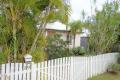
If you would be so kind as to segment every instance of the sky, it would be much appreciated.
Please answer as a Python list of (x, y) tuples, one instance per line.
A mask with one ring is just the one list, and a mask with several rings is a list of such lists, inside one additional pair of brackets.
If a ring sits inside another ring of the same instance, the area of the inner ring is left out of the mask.
[[(70, 0), (70, 4), (72, 11), (71, 10), (70, 22), (76, 20), (81, 20), (82, 18), (82, 16), (81, 16), (83, 9), (85, 12), (86, 16), (91, 16), (91, 5), (94, 6), (93, 7), (92, 11), (92, 15), (95, 15), (95, 10), (94, 12), (95, 5), (93, 3), (91, 4), (91, 1), (93, 1), (93, 0), (89, 1), (91, 0), (71, 0)], [(49, 26), (46, 28), (61, 30), (66, 30), (66, 25), (60, 23), (60, 22), (56, 22), (52, 24), (48, 24), (51, 25), (53, 25), (51, 26), (53, 27)], [(96, 4), (97, 9), (100, 10), (102, 9), (102, 6), (107, 0), (96, 0), (97, 1)], [(112, 0), (108, 0), (109, 1), (114, 1)]]
[[(86, 15), (87, 16), (91, 16), (91, 4), (93, 6), (92, 11), (92, 15), (95, 15), (94, 8), (95, 8), (95, 4), (94, 3), (90, 4), (92, 3), (90, 2), (94, 0), (70, 0), (71, 10), (72, 8), (71, 16), (70, 17), (70, 21), (73, 20), (78, 20), (82, 18), (82, 16), (81, 16), (83, 9)], [(100, 10), (102, 9), (102, 5), (106, 2), (104, 1), (108, 1), (106, 0), (95, 0), (97, 1), (96, 4), (97, 9)], [(107, 0), (109, 1), (113, 1), (114, 0)]]

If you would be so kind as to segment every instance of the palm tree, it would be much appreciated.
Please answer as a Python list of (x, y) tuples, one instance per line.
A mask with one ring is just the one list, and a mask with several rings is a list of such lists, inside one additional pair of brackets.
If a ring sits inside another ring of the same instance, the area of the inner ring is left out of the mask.
[(65, 3), (64, 4), (62, 0), (50, 0), (49, 3), (49, 4), (50, 5), (46, 6), (44, 16), (43, 13), (41, 14), (42, 18), (40, 16), (39, 20), (40, 18), (40, 28), (36, 36), (30, 49), (29, 53), (33, 53), (31, 52), (34, 51), (34, 48), (39, 36), (40, 36), (40, 33), (42, 36), (45, 30), (45, 26), (46, 28), (47, 23), (53, 22), (57, 20), (59, 20), (63, 23), (66, 23), (68, 21), (68, 17), (70, 14), (70, 6)]
[[(29, 24), (34, 21), (31, 16), (30, 13), (29, 8), (31, 8), (35, 2), (35, 1), (30, 0), (29, 2), (26, 0), (23, 1), (19, 0), (8, 0), (10, 1), (5, 0), (1, 0), (0, 2), (1, 10), (0, 8), (1, 12), (1, 27), (4, 31), (5, 29), (5, 32), (2, 31), (3, 34), (6, 38), (6, 44), (9, 44), (9, 47), (11, 47), (11, 52), (15, 53), (14, 54), (14, 59), (16, 62), (16, 57), (18, 50), (18, 44), (17, 33), (19, 30), (23, 30), (26, 31), (24, 30), (26, 26), (27, 27), (26, 25), (25, 25), (27, 20), (28, 23), (27, 24)], [(27, 18), (28, 17), (30, 18)]]
[(81, 32), (82, 30), (82, 25), (80, 21), (80, 20), (76, 21), (70, 23), (70, 26), (71, 30), (70, 28), (71, 33), (73, 36), (73, 48), (75, 48), (75, 44), (76, 34)]
[[(40, 36), (42, 36), (44, 33), (46, 24), (54, 21), (59, 20), (63, 22), (65, 22), (64, 18), (65, 19), (68, 18), (69, 12), (69, 5), (68, 5), (61, 0), (28, 0), (0, 0), (0, 13), (1, 11), (0, 18), (1, 23), (0, 28), (1, 28), (5, 30), (5, 32), (2, 31), (2, 35), (4, 35), (3, 39), (6, 39), (1, 41), (6, 41), (6, 44), (10, 44), (9, 47), (11, 47), (11, 52), (15, 53), (14, 54), (14, 59), (16, 62), (16, 56), (18, 52), (19, 48), (19, 44), (22, 46), (24, 42), (24, 47), (25, 49), (27, 45), (27, 53), (28, 53), (32, 54), (36, 47), (35, 47), (38, 40)], [(36, 25), (39, 24), (40, 26), (38, 30), (37, 31)], [(9, 41), (10, 39), (10, 42)], [(21, 41), (21, 44), (20, 43)], [(30, 42), (32, 43), (29, 43)], [(32, 47), (29, 47), (30, 46)]]

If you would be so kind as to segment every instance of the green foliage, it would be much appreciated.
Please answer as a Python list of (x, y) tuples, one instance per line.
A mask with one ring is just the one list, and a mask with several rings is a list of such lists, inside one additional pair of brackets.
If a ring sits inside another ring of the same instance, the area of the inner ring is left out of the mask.
[(91, 53), (101, 53), (110, 52), (110, 48), (112, 47), (114, 43), (116, 43), (118, 36), (119, 30), (118, 32), (119, 26), (120, 16), (119, 9), (118, 11), (119, 7), (118, 2), (115, 1), (110, 3), (105, 3), (103, 6), (103, 7), (102, 11), (96, 11), (96, 16), (93, 17), (93, 22), (90, 22), (89, 27), (89, 29), (91, 33), (89, 39), (89, 49)]
[(0, 56), (0, 64), (7, 63), (8, 58), (8, 54), (6, 53), (2, 53), (1, 51)]
[(67, 48), (68, 42), (67, 42), (62, 39), (61, 40), (61, 35), (59, 34), (53, 34), (55, 35), (48, 36), (48, 40), (47, 38), (48, 42), (45, 50), (48, 56), (48, 59), (51, 59), (58, 58), (70, 55), (69, 53), (69, 49)]
[(119, 70), (120, 72), (120, 64), (111, 64), (110, 66), (109, 64), (108, 71), (108, 72), (117, 73)]
[(39, 50), (35, 50), (33, 54), (32, 52), (32, 58), (33, 60), (31, 61), (36, 62), (45, 61), (43, 60), (47, 59), (47, 56), (45, 52), (38, 49)]
[(77, 56), (81, 55), (85, 55), (86, 54), (86, 50), (82, 47), (76, 47), (78, 48), (74, 48), (72, 49), (73, 55)]
[(4, 53), (2, 52), (0, 52), (0, 64), (3, 64), (8, 62), (10, 57), (10, 50), (7, 48), (5, 48), (1, 51), (4, 51)]
[[(14, 55), (15, 61), (17, 56), (18, 61), (23, 61), (23, 56), (28, 53), (33, 54), (35, 50), (36, 55), (38, 55), (36, 51), (38, 47), (40, 49), (40, 53), (43, 53), (41, 49), (44, 49), (45, 43), (43, 43), (44, 38), (40, 36), (44, 36), (44, 33), (46, 24), (54, 21), (59, 20), (64, 23), (68, 22), (67, 21), (70, 10), (69, 5), (62, 2), (64, 1), (61, 0), (24, 0), (0, 0), (0, 38), (0, 43), (5, 49), (5, 47), (10, 48), (10, 55), (11, 53), (13, 57)], [(35, 26), (37, 25), (40, 25), (39, 29)], [(37, 59), (36, 59), (37, 61), (39, 60)], [(3, 53), (5, 53), (4, 51)]]
[(75, 42), (76, 34), (81, 32), (82, 30), (82, 23), (78, 20), (79, 21), (74, 21), (70, 23), (69, 22), (70, 28), (70, 32), (73, 36), (74, 37), (73, 44), (73, 48), (75, 48)]
[[(43, 36), (39, 37), (39, 38), (37, 42), (36, 48), (31, 55), (32, 55), (34, 63), (35, 62), (39, 62), (45, 59), (46, 59), (46, 55), (44, 51), (44, 49), (46, 45), (46, 38)], [(19, 49), (20, 49), (19, 52), (19, 54), (17, 56), (17, 61), (20, 62), (24, 62), (24, 55), (28, 54), (28, 52), (27, 48), (28, 48), (29, 48), (29, 44), (28, 47), (26, 47), (25, 48), (21, 46)], [(26, 43), (30, 44), (32, 42), (27, 43), (29, 42)]]
[(120, 42), (116, 43), (111, 47), (111, 52), (120, 52)]
[(120, 52), (120, 26), (119, 24), (118, 33), (118, 38), (115, 44), (111, 47), (111, 51), (118, 52)]
[(120, 64), (120, 54), (119, 52), (118, 59), (118, 64)]
[(79, 20), (77, 21), (72, 22), (68, 25), (70, 25), (71, 33), (71, 34), (75, 35), (77, 33), (82, 31), (82, 24)]

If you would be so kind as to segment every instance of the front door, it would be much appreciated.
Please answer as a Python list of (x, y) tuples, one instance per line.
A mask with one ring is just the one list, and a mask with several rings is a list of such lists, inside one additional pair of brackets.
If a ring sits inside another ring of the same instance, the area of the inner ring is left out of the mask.
[(80, 40), (80, 46), (85, 48), (86, 50), (88, 46), (88, 37), (81, 37)]

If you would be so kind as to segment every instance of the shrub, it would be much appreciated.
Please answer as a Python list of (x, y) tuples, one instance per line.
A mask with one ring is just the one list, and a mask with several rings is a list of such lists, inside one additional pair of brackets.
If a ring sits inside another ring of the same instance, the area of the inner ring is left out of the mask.
[(1, 51), (0, 56), (0, 64), (7, 63), (8, 59), (8, 54), (6, 53), (2, 53)]
[(73, 48), (72, 52), (73, 50), (73, 55), (77, 56), (78, 55), (85, 55), (86, 51), (83, 47), (76, 47), (78, 48)]
[(1, 53), (0, 51), (0, 64), (3, 64), (8, 62), (8, 59), (10, 62), (10, 50), (8, 48), (4, 48), (2, 51)]
[(46, 52), (48, 56), (48, 59), (53, 59), (63, 57), (70, 55), (69, 53), (69, 49), (67, 48), (68, 42), (63, 40), (62, 38), (61, 40), (61, 35), (59, 34), (54, 34), (50, 36), (48, 36), (48, 37), (47, 41), (48, 39), (47, 45), (45, 49)]
[(118, 42), (114, 44), (111, 48), (111, 52), (120, 52), (120, 42)]
[(37, 62), (44, 61), (46, 59), (46, 55), (44, 51), (36, 50), (36, 52), (35, 50), (33, 54), (32, 52), (32, 60), (33, 62)]
[(118, 64), (120, 64), (120, 54), (119, 52), (118, 60)]
[(113, 73), (118, 73), (116, 72), (120, 71), (120, 64), (110, 64), (107, 70), (108, 72)]

